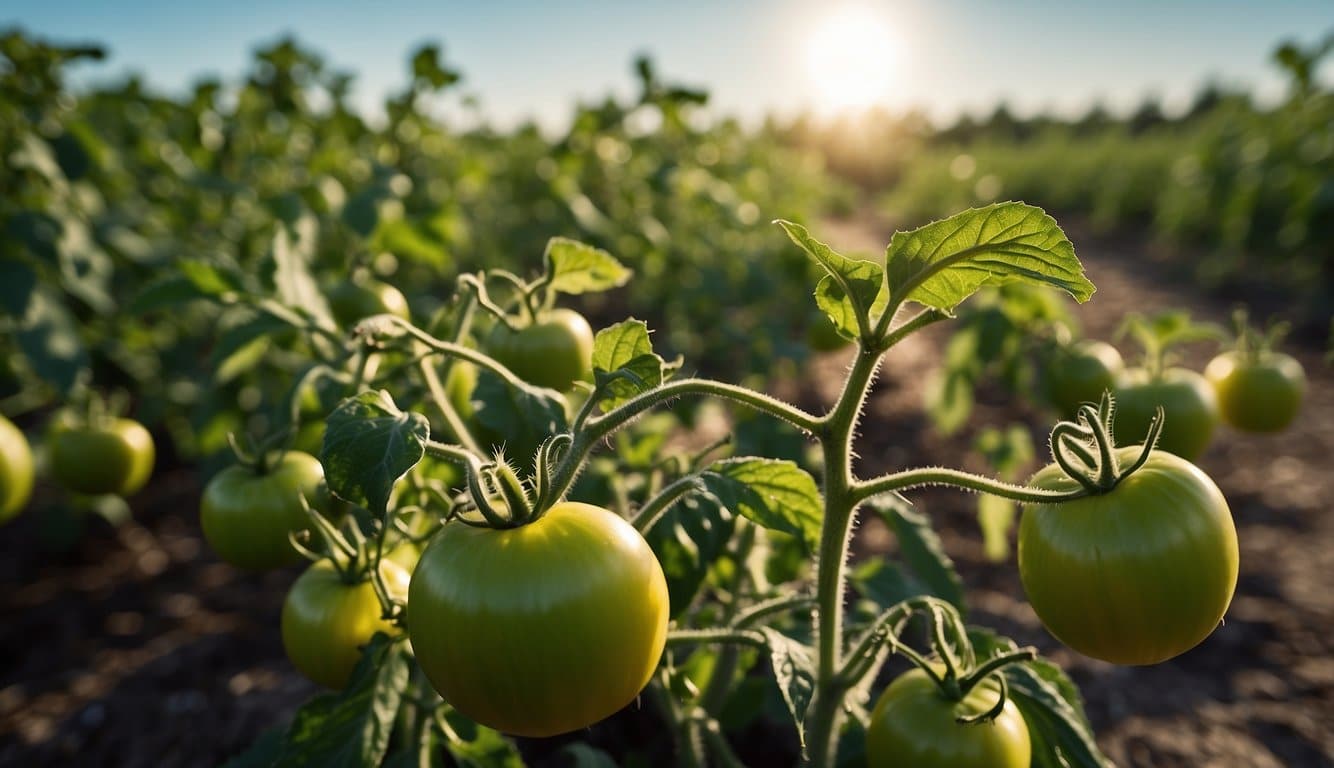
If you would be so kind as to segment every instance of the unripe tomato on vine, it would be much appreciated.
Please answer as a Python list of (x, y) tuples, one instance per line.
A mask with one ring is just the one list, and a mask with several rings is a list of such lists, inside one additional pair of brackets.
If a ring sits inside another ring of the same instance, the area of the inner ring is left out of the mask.
[[(1192, 649), (1217, 628), (1232, 599), (1238, 579), (1239, 553), (1236, 530), (1227, 502), (1213, 481), (1190, 462), (1164, 450), (1150, 450), (1160, 423), (1154, 422), (1146, 445), (1115, 449), (1108, 438), (1105, 416), (1089, 414), (1084, 423), (1096, 438), (1081, 450), (1053, 432), (1053, 455), (1058, 461), (1040, 470), (1029, 482), (1029, 487), (1057, 491), (1088, 490), (1088, 496), (1056, 504), (1037, 503), (1024, 506), (1019, 533), (1018, 566), (1027, 597), (1044, 625), (1058, 640), (1085, 655), (1119, 664), (1142, 665), (1159, 663)], [(1076, 466), (1079, 454), (1092, 458), (1097, 466)]]
[(506, 733), (536, 738), (582, 729), (609, 716), (631, 702), (648, 683), (664, 650), (669, 612), (667, 587), (662, 568), (642, 536), (622, 518), (601, 507), (562, 501), (531, 522), (503, 530), (450, 523), (433, 540), (414, 569), (409, 594), (408, 630), (419, 665), (444, 700), (473, 720)]
[(6, 418), (0, 415), (0, 523), (4, 523), (19, 513), (27, 502), (31, 494), (34, 476), (33, 456), (27, 438), (19, 428)]

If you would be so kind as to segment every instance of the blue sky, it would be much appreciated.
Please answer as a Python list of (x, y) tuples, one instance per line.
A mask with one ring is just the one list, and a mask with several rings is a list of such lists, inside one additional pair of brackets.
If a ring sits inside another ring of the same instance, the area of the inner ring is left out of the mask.
[(573, 100), (634, 91), (629, 62), (641, 50), (653, 54), (662, 72), (674, 80), (711, 89), (715, 109), (753, 119), (768, 112), (787, 114), (826, 104), (829, 83), (810, 71), (811, 39), (839, 5), (863, 5), (886, 33), (890, 74), (873, 101), (895, 108), (924, 107), (934, 118), (949, 119), (963, 111), (984, 112), (1002, 98), (1024, 114), (1044, 108), (1075, 114), (1096, 100), (1126, 110), (1151, 92), (1180, 105), (1209, 77), (1274, 96), (1284, 82), (1267, 58), (1275, 44), (1286, 37), (1311, 42), (1334, 27), (1332, 0), (1255, 0), (1094, 2), (1087, 0), (864, 0), (854, 3), (777, 0), (641, 2), (417, 2), (318, 0), (213, 3), (23, 0), (0, 10), (0, 27), (17, 26), (62, 41), (99, 40), (112, 50), (109, 62), (81, 67), (77, 77), (86, 82), (138, 71), (157, 87), (178, 92), (203, 74), (235, 79), (244, 70), (254, 45), (290, 32), (341, 69), (358, 73), (356, 99), (371, 112), (389, 90), (403, 86), (409, 51), (424, 41), (443, 42), (447, 60), (464, 71), (466, 89), (479, 95), (485, 115), (504, 126), (531, 115), (550, 127), (565, 122)]

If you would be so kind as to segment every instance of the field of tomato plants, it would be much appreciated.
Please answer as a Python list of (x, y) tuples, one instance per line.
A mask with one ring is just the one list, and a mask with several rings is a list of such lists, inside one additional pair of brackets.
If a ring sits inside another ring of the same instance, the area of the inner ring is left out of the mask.
[[(349, 79), (291, 40), (261, 48), (244, 77), (168, 97), (135, 80), (74, 89), (68, 70), (103, 54), (11, 32), (0, 36), (0, 298), (4, 364), (0, 371), (0, 654), (0, 764), (170, 766), (919, 766), (1332, 766), (1333, 548), (1334, 376), (1318, 324), (1330, 325), (1320, 192), (1289, 255), (1305, 277), (1221, 296), (1159, 258), (1142, 218), (1110, 230), (1085, 206), (1008, 188), (986, 200), (929, 195), (915, 171), (872, 185), (790, 128), (748, 127), (705, 111), (706, 91), (669, 80), (647, 58), (633, 62), (639, 95), (581, 106), (564, 130), (461, 128), (431, 107), (466, 74), (434, 46), (417, 50), (381, 121), (352, 110)], [(1329, 96), (1308, 86), (1277, 113), (1248, 112), (1249, 130), (1302, 147), (1323, 141)], [(1274, 254), (1247, 237), (1226, 242), (1242, 265)], [(1126, 153), (1152, 153), (1156, 137), (1125, 135)], [(942, 144), (913, 161), (927, 165), (966, 150)]]

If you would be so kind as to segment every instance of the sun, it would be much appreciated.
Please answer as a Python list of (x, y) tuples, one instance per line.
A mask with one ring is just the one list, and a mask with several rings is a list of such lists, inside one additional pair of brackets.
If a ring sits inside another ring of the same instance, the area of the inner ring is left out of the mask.
[(894, 79), (898, 49), (895, 38), (886, 20), (871, 8), (864, 6), (844, 6), (825, 17), (814, 30), (808, 42), (807, 55), (808, 71), (821, 106), (837, 110), (863, 109), (884, 100)]

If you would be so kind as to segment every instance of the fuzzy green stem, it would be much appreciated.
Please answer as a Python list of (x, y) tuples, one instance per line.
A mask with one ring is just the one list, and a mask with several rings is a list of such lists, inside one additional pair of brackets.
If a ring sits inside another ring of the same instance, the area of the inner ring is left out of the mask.
[(810, 761), (822, 766), (832, 766), (836, 763), (838, 735), (845, 710), (843, 702), (847, 684), (839, 678), (847, 552), (856, 509), (861, 500), (857, 497), (850, 464), (853, 437), (860, 412), (879, 363), (881, 352), (860, 346), (840, 399), (821, 422), (818, 433), (822, 439), (825, 473), (825, 510), (818, 555), (816, 630), (817, 656), (816, 688), (809, 712), (807, 750)]
[(1049, 490), (1022, 486), (954, 469), (930, 467), (900, 471), (857, 483), (852, 487), (852, 495), (858, 502), (891, 492), (932, 485), (945, 485), (993, 495), (1023, 503), (1058, 503), (1072, 501), (1090, 495), (1086, 489), (1067, 491)]

